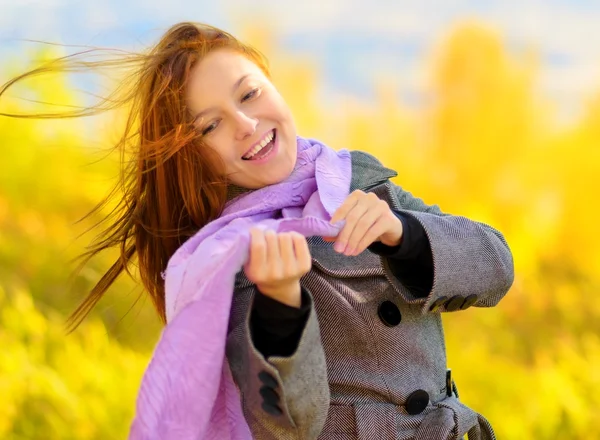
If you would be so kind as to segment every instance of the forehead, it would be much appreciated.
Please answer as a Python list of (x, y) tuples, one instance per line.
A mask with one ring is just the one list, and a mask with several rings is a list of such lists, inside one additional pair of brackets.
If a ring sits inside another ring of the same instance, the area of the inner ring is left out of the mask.
[(227, 92), (231, 93), (233, 85), (242, 77), (246, 75), (264, 77), (262, 70), (256, 64), (240, 53), (231, 50), (221, 49), (209, 53), (202, 60), (197, 63), (191, 71), (188, 86), (188, 96), (190, 99), (204, 95), (212, 95), (218, 93)]

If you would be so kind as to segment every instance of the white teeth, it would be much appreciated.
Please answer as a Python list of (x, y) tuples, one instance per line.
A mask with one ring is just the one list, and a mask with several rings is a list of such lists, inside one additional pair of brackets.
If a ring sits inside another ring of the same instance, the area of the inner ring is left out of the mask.
[(244, 156), (243, 155), (243, 159), (249, 159), (259, 152), (261, 150), (270, 142), (271, 142), (274, 136), (274, 132), (270, 131), (261, 142), (257, 145), (249, 152)]

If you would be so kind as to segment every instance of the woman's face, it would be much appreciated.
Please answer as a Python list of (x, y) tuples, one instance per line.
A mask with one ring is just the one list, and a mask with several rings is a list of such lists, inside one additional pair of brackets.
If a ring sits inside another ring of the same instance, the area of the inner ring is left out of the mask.
[(282, 181), (289, 176), (295, 164), (297, 151), (296, 129), (290, 110), (281, 96), (259, 67), (243, 55), (231, 50), (221, 49), (209, 53), (192, 69), (186, 94), (188, 106), (196, 118), (195, 125), (202, 136), (203, 142), (218, 153), (224, 162), (228, 179), (234, 184), (245, 188), (256, 189)]

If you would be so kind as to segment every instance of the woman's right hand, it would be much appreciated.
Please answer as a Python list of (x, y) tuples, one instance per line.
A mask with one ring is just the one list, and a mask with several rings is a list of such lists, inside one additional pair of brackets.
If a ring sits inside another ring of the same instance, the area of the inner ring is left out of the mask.
[(301, 234), (294, 232), (277, 233), (271, 230), (263, 231), (253, 227), (250, 232), (250, 249), (248, 262), (244, 266), (244, 271), (249, 281), (253, 282), (261, 293), (286, 305), (299, 308), (301, 304), (301, 297), (300, 278), (310, 270), (312, 262), (306, 238)]

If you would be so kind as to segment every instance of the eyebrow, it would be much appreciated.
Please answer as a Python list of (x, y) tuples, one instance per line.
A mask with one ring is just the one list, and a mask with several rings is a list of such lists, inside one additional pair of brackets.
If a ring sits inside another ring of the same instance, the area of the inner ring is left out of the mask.
[[(207, 113), (208, 113), (215, 110), (215, 107), (210, 107), (196, 114), (193, 120), (194, 123), (201, 117)], [(232, 88), (232, 92), (235, 92), (246, 78), (250, 75), (246, 74), (239, 78), (234, 84)]]

